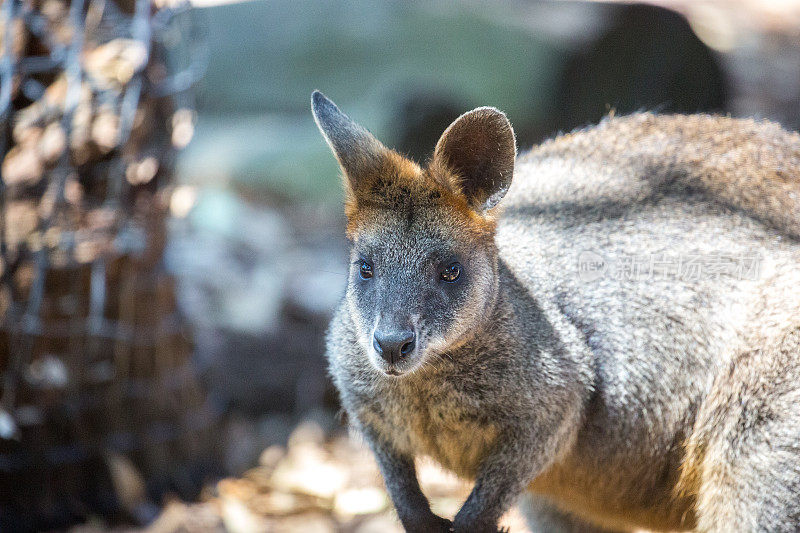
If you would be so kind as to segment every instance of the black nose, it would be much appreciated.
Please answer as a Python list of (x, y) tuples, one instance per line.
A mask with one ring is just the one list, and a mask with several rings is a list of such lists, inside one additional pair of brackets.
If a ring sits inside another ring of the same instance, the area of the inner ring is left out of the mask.
[(374, 334), (373, 345), (375, 349), (387, 363), (393, 364), (413, 351), (415, 344), (415, 333), (409, 330), (381, 331), (376, 330)]

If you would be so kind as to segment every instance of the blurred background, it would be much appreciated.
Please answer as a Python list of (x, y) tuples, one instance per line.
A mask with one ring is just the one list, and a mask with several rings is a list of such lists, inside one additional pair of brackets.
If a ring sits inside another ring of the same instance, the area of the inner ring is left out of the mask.
[[(646, 3), (549, 1), (463, 2), (262, 0), (239, 2), (206, 0), (4, 0), (0, 6), (0, 131), (2, 194), (0, 292), (0, 531), (73, 530), (368, 532), (400, 531), (374, 463), (357, 438), (349, 437), (325, 368), (324, 336), (327, 323), (344, 290), (348, 265), (338, 168), (309, 114), (309, 94), (318, 88), (388, 145), (421, 162), (429, 156), (440, 133), (462, 112), (486, 104), (505, 110), (515, 128), (521, 151), (551, 136), (599, 121), (604, 115), (642, 110), (721, 113), (772, 119), (791, 129), (800, 129), (800, 2), (793, 0), (665, 0)], [(452, 516), (470, 487), (424, 462), (419, 474), (436, 510)], [(505, 519), (514, 531), (526, 531), (515, 511)]]

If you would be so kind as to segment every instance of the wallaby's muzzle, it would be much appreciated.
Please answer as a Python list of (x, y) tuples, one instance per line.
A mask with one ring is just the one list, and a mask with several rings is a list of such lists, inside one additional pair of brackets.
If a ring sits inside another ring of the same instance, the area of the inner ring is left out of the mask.
[(373, 347), (386, 363), (393, 365), (403, 359), (414, 351), (416, 343), (416, 335), (414, 331), (410, 329), (398, 328), (386, 328), (384, 329), (376, 329), (373, 335)]

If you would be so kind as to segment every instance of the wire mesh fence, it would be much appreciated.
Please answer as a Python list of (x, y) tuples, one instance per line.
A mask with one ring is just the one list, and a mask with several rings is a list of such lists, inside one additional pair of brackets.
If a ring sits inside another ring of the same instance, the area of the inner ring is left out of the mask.
[(144, 0), (4, 0), (0, 9), (0, 142), (3, 158), (0, 170), (0, 437), (0, 530), (57, 527), (93, 513), (128, 514), (145, 521), (156, 511), (149, 503), (170, 490), (190, 497), (212, 463), (214, 413), (191, 365), (192, 342), (176, 304), (174, 284), (162, 263), (173, 156), (191, 138), (194, 120), (191, 88), (202, 74), (206, 57), (201, 30), (187, 3)]

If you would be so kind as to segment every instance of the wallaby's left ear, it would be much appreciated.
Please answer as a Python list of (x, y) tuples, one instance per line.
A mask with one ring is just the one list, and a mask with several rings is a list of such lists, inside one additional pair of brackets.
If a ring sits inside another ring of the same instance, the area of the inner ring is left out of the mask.
[(511, 184), (516, 154), (516, 141), (512, 126), (503, 112), (491, 107), (481, 107), (465, 113), (458, 118), (445, 130), (437, 144), (433, 157), (434, 163), (443, 164), (459, 176), (461, 191), (475, 210), (482, 211), (492, 208), (502, 199)]
[(314, 91), (312, 95), (312, 110), (316, 123), (335, 154), (348, 179), (346, 185), (350, 191), (354, 192), (360, 189), (364, 182), (380, 168), (388, 151), (375, 137), (364, 128), (351, 120), (348, 116), (341, 112), (335, 104), (319, 91)]

